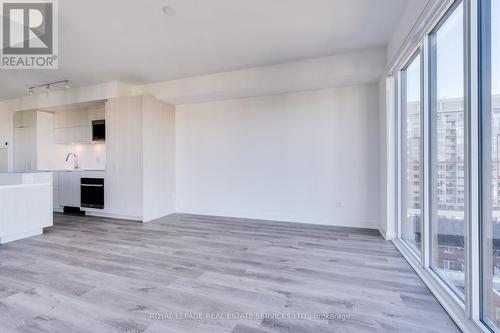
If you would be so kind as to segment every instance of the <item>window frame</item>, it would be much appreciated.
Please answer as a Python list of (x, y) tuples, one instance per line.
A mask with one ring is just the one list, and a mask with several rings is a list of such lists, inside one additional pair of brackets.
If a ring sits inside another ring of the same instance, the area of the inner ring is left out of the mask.
[[(493, 332), (500, 332), (500, 327), (487, 317), (488, 310), (486, 304), (487, 298), (484, 294), (494, 292), (490, 285), (486, 285), (485, 281), (487, 277), (486, 271), (487, 267), (486, 262), (487, 245), (485, 233), (491, 224), (491, 210), (493, 207), (491, 199), (491, 170), (489, 166), (491, 162), (491, 151), (492, 147), (491, 140), (492, 83), (492, 46), (491, 29), (492, 23), (491, 12), (491, 1), (497, 0), (478, 0), (478, 14), (480, 18), (479, 28), (478, 67), (478, 93), (480, 136), (480, 156), (479, 160), (480, 166), (480, 194), (479, 205), (480, 209), (479, 228), (480, 239), (479, 244), (479, 266), (480, 270), (479, 283), (479, 320)], [(493, 274), (489, 274), (489, 280), (495, 272), (493, 270)]]
[[(429, 140), (428, 155), (428, 162), (427, 166), (429, 171), (428, 186), (429, 214), (426, 223), (428, 227), (428, 232), (426, 236), (428, 244), (429, 261), (426, 269), (430, 270), (450, 291), (454, 293), (455, 299), (459, 300), (461, 304), (465, 305), (469, 294), (468, 290), (469, 280), (467, 269), (469, 265), (467, 253), (470, 247), (468, 244), (469, 234), (467, 230), (470, 224), (468, 199), (470, 190), (470, 186), (467, 181), (469, 173), (469, 166), (470, 157), (468, 141), (470, 131), (468, 117), (467, 94), (468, 90), (467, 59), (466, 53), (467, 47), (466, 29), (467, 21), (467, 0), (456, 0), (452, 4), (433, 27), (427, 35), (427, 65), (426, 70), (428, 74), (428, 80), (424, 89), (427, 90), (428, 96), (427, 102), (429, 118), (427, 126), (429, 130), (428, 135)], [(431, 199), (437, 198), (437, 193), (435, 173), (434, 162), (432, 156), (434, 150), (436, 146), (437, 135), (433, 135), (433, 130), (436, 126), (434, 119), (429, 115), (434, 115), (437, 110), (434, 109), (438, 102), (435, 92), (437, 79), (437, 75), (435, 59), (435, 39), (437, 33), (462, 3), (463, 5), (463, 20), (464, 24), (463, 31), (464, 38), (463, 43), (464, 48), (463, 67), (464, 72), (463, 93), (464, 116), (463, 120), (464, 128), (464, 260), (465, 264), (464, 275), (464, 293), (461, 293), (453, 284), (448, 281), (433, 267), (432, 262), (433, 244), (432, 239), (433, 233), (432, 228), (437, 219), (434, 215), (434, 204)]]
[[(400, 207), (398, 217), (398, 237), (405, 243), (416, 258), (420, 261), (422, 256), (424, 232), (424, 216), (425, 212), (424, 201), (424, 156), (424, 122), (425, 122), (423, 102), (424, 74), (423, 68), (424, 63), (423, 58), (423, 53), (420, 45), (418, 45), (399, 72), (400, 84), (400, 110), (399, 114), (400, 150), (400, 157), (399, 161), (401, 173), (400, 183), (400, 190), (402, 195), (400, 199)], [(417, 248), (402, 237), (403, 224), (406, 220), (406, 201), (405, 203), (406, 192), (403, 179), (405, 175), (406, 162), (405, 155), (406, 143), (407, 95), (407, 79), (406, 74), (409, 67), (418, 57), (420, 57), (420, 143), (419, 147), (420, 159), (420, 168), (419, 172), (420, 178), (420, 187), (421, 231), (421, 242), (420, 249)]]

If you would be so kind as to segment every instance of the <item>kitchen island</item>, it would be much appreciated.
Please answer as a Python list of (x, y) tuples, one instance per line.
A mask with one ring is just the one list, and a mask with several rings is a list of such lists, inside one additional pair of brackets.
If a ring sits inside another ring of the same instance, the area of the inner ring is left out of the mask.
[(41, 173), (0, 173), (0, 244), (38, 235), (43, 233), (43, 228), (53, 226), (52, 201), (52, 173), (46, 172)]

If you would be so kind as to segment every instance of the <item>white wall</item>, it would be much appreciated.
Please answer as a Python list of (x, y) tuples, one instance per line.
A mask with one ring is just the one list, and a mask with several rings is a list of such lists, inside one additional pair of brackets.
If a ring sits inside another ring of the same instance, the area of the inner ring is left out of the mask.
[(379, 208), (379, 167), (378, 146), (379, 142), (378, 97), (378, 84), (370, 84), (341, 88), (176, 106), (177, 211), (186, 212), (348, 226), (378, 228)]
[(143, 221), (146, 222), (171, 214), (175, 212), (175, 107), (158, 101), (151, 97), (143, 97), (143, 123), (142, 121), (143, 140)]

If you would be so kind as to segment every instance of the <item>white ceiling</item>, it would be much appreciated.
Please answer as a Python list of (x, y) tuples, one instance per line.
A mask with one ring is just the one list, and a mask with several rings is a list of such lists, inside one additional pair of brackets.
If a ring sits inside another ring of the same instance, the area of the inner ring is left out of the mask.
[[(27, 86), (62, 79), (70, 79), (73, 87), (115, 80), (137, 83), (146, 83), (284, 62), (372, 48), (386, 45), (408, 0), (170, 0), (59, 0), (60, 23), (59, 70), (0, 70), (0, 99), (25, 96)], [(162, 9), (166, 4), (176, 10), (176, 16), (164, 16)]]

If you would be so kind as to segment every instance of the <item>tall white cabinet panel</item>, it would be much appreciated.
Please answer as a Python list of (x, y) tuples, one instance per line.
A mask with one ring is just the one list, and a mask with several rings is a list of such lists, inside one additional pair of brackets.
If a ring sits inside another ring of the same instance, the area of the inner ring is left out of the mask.
[(23, 112), (17, 112), (14, 116), (14, 170), (17, 172), (30, 172), (36, 170), (36, 132), (35, 111), (25, 111)]
[(106, 121), (107, 163), (105, 193), (106, 211), (111, 214), (124, 215), (138, 220), (142, 220), (142, 208), (143, 188), (142, 177), (143, 173), (142, 158), (142, 97), (131, 97), (129, 98), (119, 98), (109, 100), (106, 104)]
[(24, 111), (15, 113), (14, 118), (14, 171), (19, 172), (30, 172), (37, 171), (40, 158), (45, 159), (51, 159), (47, 150), (47, 144), (52, 141), (52, 128), (53, 114), (41, 111)]
[(15, 128), (14, 133), (15, 150), (14, 153), (14, 168), (16, 172), (31, 172), (36, 170), (36, 151), (35, 128), (33, 127), (18, 127), (20, 128)]

